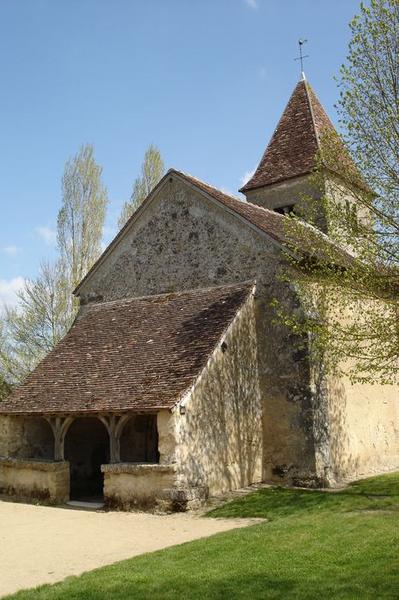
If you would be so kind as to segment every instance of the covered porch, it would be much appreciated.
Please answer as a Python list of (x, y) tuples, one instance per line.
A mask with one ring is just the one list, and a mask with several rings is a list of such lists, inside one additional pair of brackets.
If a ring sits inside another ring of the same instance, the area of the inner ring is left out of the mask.
[(167, 463), (168, 457), (160, 454), (159, 433), (166, 415), (154, 413), (129, 412), (122, 414), (104, 414), (27, 415), (9, 416), (10, 446), (6, 456), (0, 458), (0, 493), (28, 500), (38, 500), (57, 505), (73, 500), (92, 502), (102, 502), (111, 507), (123, 507), (154, 504), (167, 487), (173, 487), (175, 466)]
[[(238, 370), (248, 356), (247, 339), (251, 340), (251, 364), (255, 365), (256, 343), (253, 315), (254, 282), (245, 282), (218, 288), (209, 288), (90, 304), (84, 308), (66, 335), (21, 384), (0, 405), (0, 491), (21, 499), (41, 499), (55, 504), (68, 501), (72, 497), (104, 496), (105, 505), (122, 508), (159, 506), (179, 511), (194, 506), (208, 494), (210, 481), (216, 491), (253, 478), (252, 437), (248, 436), (249, 468), (244, 459), (241, 438), (237, 438), (236, 421), (243, 419), (245, 402), (250, 405), (249, 417), (254, 416), (256, 430), (260, 427), (257, 391), (252, 390), (258, 379)], [(231, 350), (221, 340), (236, 320)], [(194, 404), (196, 409), (185, 411), (196, 385), (198, 390)], [(238, 373), (243, 381), (235, 385)], [(226, 420), (226, 404), (230, 407)], [(227, 457), (230, 445), (232, 458)]]

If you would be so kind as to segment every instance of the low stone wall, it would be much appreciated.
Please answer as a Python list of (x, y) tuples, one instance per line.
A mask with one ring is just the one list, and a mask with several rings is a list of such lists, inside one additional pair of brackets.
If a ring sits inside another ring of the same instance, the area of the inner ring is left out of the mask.
[(15, 458), (0, 458), (0, 493), (15, 498), (28, 501), (37, 500), (49, 504), (61, 504), (69, 501), (70, 478), (69, 463), (65, 462), (57, 462), (15, 459)]
[(192, 508), (206, 496), (206, 489), (186, 489), (178, 485), (176, 469), (176, 465), (120, 463), (102, 465), (101, 469), (104, 474), (104, 495), (105, 505), (109, 508), (118, 508), (124, 510), (128, 510), (136, 508), (147, 509), (156, 508), (167, 511), (180, 511)]

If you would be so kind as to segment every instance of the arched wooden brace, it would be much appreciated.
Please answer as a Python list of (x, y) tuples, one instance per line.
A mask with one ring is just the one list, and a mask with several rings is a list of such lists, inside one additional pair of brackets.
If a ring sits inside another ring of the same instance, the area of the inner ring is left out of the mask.
[(110, 463), (120, 463), (120, 437), (124, 426), (131, 416), (130, 414), (126, 414), (121, 416), (116, 415), (102, 416), (98, 416), (98, 417), (107, 429), (109, 435), (110, 445)]
[(54, 437), (54, 461), (64, 461), (64, 447), (65, 437), (68, 430), (70, 426), (74, 420), (74, 417), (45, 417), (52, 429)]

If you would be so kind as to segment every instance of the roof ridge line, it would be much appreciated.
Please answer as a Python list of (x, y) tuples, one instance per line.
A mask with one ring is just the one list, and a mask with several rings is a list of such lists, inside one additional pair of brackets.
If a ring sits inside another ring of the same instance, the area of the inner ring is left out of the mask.
[(212, 184), (200, 179), (192, 174), (176, 169), (172, 168), (166, 173), (176, 173), (205, 185), (214, 189), (218, 192), (226, 196), (227, 197), (240, 202), (244, 202), (249, 203), (245, 199), (241, 199), (240, 197), (232, 195), (224, 191)]
[[(291, 95), (286, 104), (274, 129), (267, 145), (258, 163), (257, 168), (258, 168), (266, 154), (268, 149), (272, 142), (275, 134), (276, 133), (281, 122), (284, 116), (285, 111), (297, 87), (302, 83), (306, 83), (306, 80), (301, 79), (297, 83)], [(247, 185), (254, 175), (257, 169), (256, 168), (251, 178), (240, 188), (239, 187), (239, 192), (242, 192), (242, 190), (245, 190)], [(258, 187), (263, 187), (262, 185)]]
[(221, 285), (209, 286), (194, 288), (190, 288), (186, 290), (171, 292), (163, 292), (155, 294), (143, 296), (131, 297), (117, 299), (99, 302), (96, 302), (92, 304), (85, 305), (87, 308), (92, 309), (108, 306), (119, 303), (132, 303), (135, 301), (146, 300), (168, 296), (180, 297), (195, 292), (205, 292), (211, 290), (227, 289), (252, 286), (257, 282), (253, 279), (249, 279), (243, 281)]
[(272, 210), (250, 202), (244, 198), (244, 199), (228, 194), (219, 188), (185, 172), (175, 169), (171, 169), (167, 172), (174, 172), (188, 178), (198, 182), (208, 187), (212, 188), (217, 192), (222, 194), (228, 198), (234, 200), (243, 204), (263, 211), (267, 214), (271, 213), (280, 217), (285, 216), (279, 214)]
[[(274, 212), (249, 202), (244, 198), (235, 197), (204, 181), (196, 177), (175, 168), (169, 168), (162, 178), (149, 194), (138, 208), (130, 217), (122, 228), (111, 241), (73, 291), (74, 295), (79, 296), (79, 291), (82, 286), (91, 276), (102, 263), (117, 244), (123, 237), (129, 229), (131, 225), (142, 213), (148, 204), (172, 175), (184, 180), (186, 184), (195, 186), (202, 194), (207, 194), (212, 200), (225, 208), (229, 208), (223, 200), (204, 188), (209, 188), (229, 201), (252, 209), (263, 210), (265, 215), (276, 217), (277, 213)], [(237, 210), (233, 207), (230, 207), (231, 212), (267, 235), (272, 238), (271, 234), (264, 231), (259, 225), (252, 223), (248, 217), (244, 216)]]
[(301, 79), (296, 85), (282, 113), (275, 129), (254, 173), (250, 179), (239, 191), (246, 193), (256, 189), (278, 184), (294, 177), (309, 175), (314, 170), (315, 162), (315, 156), (321, 149), (321, 137), (325, 128), (330, 128), (334, 131), (334, 126), (309, 82), (305, 79)]
[(320, 140), (318, 132), (314, 115), (314, 112), (311, 99), (310, 97), (309, 90), (310, 85), (306, 79), (303, 80), (304, 83), (306, 95), (308, 101), (311, 118), (312, 123), (315, 136), (317, 145), (319, 149), (320, 152), (321, 149)]

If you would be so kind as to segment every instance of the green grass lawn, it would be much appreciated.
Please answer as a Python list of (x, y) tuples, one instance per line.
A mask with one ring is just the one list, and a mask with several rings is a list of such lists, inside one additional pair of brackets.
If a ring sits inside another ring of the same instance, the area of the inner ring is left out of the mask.
[(399, 599), (399, 474), (392, 474), (358, 482), (343, 491), (331, 493), (277, 488), (264, 489), (239, 500), (231, 502), (209, 513), (209, 517), (265, 517), (270, 521), (243, 529), (237, 530), (131, 559), (75, 577), (71, 577), (61, 583), (15, 594), (12, 598), (35, 600), (65, 599), (72, 600), (127, 599), (144, 600), (216, 599), (220, 600), (285, 598), (304, 599)]

